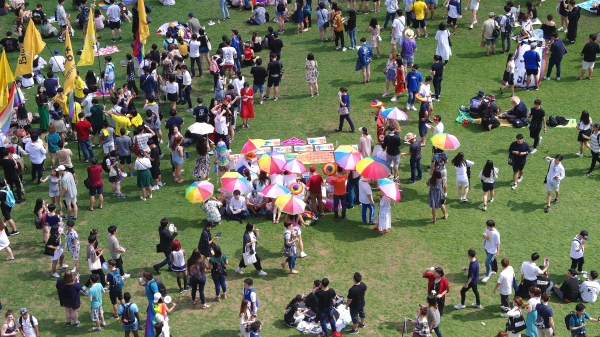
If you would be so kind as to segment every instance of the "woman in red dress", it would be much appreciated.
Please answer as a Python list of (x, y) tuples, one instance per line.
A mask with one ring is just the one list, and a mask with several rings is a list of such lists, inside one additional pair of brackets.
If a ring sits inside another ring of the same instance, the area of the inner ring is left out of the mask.
[(250, 87), (248, 82), (245, 82), (243, 87), (240, 92), (240, 94), (242, 97), (242, 103), (241, 116), (243, 121), (242, 128), (249, 128), (248, 120), (254, 118), (253, 98), (254, 94), (253, 88)]

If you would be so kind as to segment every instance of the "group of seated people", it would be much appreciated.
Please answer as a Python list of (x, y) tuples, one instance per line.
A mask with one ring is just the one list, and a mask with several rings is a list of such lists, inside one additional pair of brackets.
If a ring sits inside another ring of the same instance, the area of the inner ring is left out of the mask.
[[(567, 278), (561, 286), (555, 285), (551, 288), (559, 298), (567, 303), (576, 302), (580, 300), (587, 303), (596, 302), (598, 294), (600, 293), (600, 284), (598, 281), (598, 271), (592, 270), (588, 275), (583, 272), (579, 273), (586, 279), (580, 285), (579, 283), (580, 279), (576, 270), (571, 267), (567, 272)], [(589, 276), (589, 278), (585, 276)]]
[(486, 97), (484, 91), (480, 90), (475, 97), (470, 99), (469, 110), (470, 117), (475, 118), (481, 118), (481, 124), (485, 130), (490, 130), (499, 126), (501, 122), (497, 119), (505, 119), (515, 127), (519, 128), (527, 125), (528, 110), (525, 104), (516, 96), (511, 97), (510, 103), (512, 107), (500, 114), (500, 108), (495, 103), (495, 95), (490, 95)]

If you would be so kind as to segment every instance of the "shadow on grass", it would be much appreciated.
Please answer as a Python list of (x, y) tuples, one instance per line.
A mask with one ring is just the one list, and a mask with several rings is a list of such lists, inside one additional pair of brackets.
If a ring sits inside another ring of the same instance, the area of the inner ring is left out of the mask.
[(527, 213), (538, 212), (544, 209), (545, 205), (544, 203), (535, 203), (530, 201), (527, 201), (523, 202), (513, 202), (507, 205), (509, 207), (509, 211), (520, 211), (523, 213)]
[[(491, 319), (499, 318), (501, 313), (500, 310), (499, 305), (491, 305), (485, 306), (481, 309), (473, 308), (469, 303), (469, 293), (467, 293), (467, 300), (464, 304), (468, 307), (460, 310), (454, 309), (453, 305), (448, 307), (448, 311), (452, 313), (451, 319), (461, 321), (463, 322), (478, 321), (485, 323), (484, 320)], [(471, 293), (471, 300), (475, 300)]]
[[(393, 322), (390, 321), (386, 322), (381, 322), (376, 326), (379, 331), (383, 330), (388, 331), (394, 331), (400, 334), (403, 332), (403, 322), (398, 322), (400, 321)], [(409, 333), (405, 333), (406, 336), (409, 336)]]
[[(345, 220), (347, 221), (341, 220), (336, 222), (330, 221), (325, 222), (320, 220), (314, 227), (315, 230), (322, 232), (328, 232), (333, 234), (337, 240), (348, 242), (356, 242), (378, 237), (382, 236), (376, 231), (372, 231), (368, 230), (372, 225), (357, 221)], [(333, 218), (333, 214), (331, 214), (330, 220)]]
[(214, 329), (212, 330), (200, 335), (201, 336), (211, 337), (215, 336), (228, 337), (238, 337), (240, 334), (239, 328), (238, 330), (228, 330), (218, 329)]

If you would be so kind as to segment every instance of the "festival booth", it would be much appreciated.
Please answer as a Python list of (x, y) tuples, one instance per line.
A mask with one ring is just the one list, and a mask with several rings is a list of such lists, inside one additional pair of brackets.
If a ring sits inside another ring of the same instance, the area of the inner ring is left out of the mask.
[(538, 86), (542, 81), (545, 73), (546, 63), (546, 54), (545, 41), (543, 37), (543, 33), (541, 29), (536, 29), (533, 33), (532, 38), (520, 41), (515, 52), (515, 63), (514, 82), (515, 88), (521, 88), (525, 87), (526, 73), (523, 56), (526, 51), (530, 50), (530, 45), (536, 42), (537, 46), (535, 50), (540, 56), (541, 61), (538, 76)]

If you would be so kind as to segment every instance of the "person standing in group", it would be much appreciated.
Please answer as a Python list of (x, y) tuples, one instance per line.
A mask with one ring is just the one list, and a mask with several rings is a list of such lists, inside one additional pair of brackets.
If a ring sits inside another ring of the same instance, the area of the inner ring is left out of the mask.
[(78, 193), (75, 181), (72, 173), (66, 170), (65, 165), (59, 165), (56, 169), (57, 172), (62, 175), (61, 182), (60, 186), (62, 187), (61, 194), (66, 204), (68, 214), (63, 218), (77, 220), (78, 212), (77, 195)]
[(338, 165), (336, 175), (330, 179), (330, 183), (333, 185), (334, 189), (333, 202), (334, 220), (338, 220), (338, 209), (340, 202), (342, 209), (341, 220), (347, 220), (346, 213), (346, 182), (348, 178), (348, 174), (344, 174), (344, 169)]
[(527, 50), (523, 55), (523, 60), (525, 67), (526, 72), (525, 89), (527, 91), (529, 91), (531, 79), (533, 76), (533, 86), (535, 90), (539, 90), (539, 74), (541, 63), (541, 58), (540, 54), (536, 51), (537, 43), (532, 43), (530, 46), (530, 50)]
[(524, 142), (522, 134), (516, 134), (516, 140), (510, 145), (508, 150), (509, 154), (509, 166), (512, 162), (513, 176), (513, 184), (511, 187), (513, 190), (517, 188), (519, 182), (521, 182), (523, 178), (522, 177), (524, 173), (524, 168), (526, 164), (527, 157), (530, 152), (530, 148), (528, 143)]
[(587, 336), (586, 329), (586, 325), (585, 320), (587, 319), (592, 322), (598, 323), (600, 320), (593, 318), (586, 312), (586, 308), (584, 304), (580, 303), (575, 306), (575, 314), (569, 314), (569, 321), (568, 326), (571, 331), (571, 336), (576, 337), (583, 337)]
[[(512, 301), (513, 307), (506, 307), (502, 309), (507, 312), (502, 317), (509, 317), (509, 322), (517, 318), (522, 317), (522, 311), (524, 303), (522, 298), (518, 296), (515, 296)], [(507, 326), (508, 333), (506, 333), (505, 337), (521, 337), (521, 332), (514, 332), (508, 329), (508, 321)], [(498, 337), (503, 335), (497, 334)], [(526, 322), (522, 321), (522, 325)], [(512, 323), (511, 326), (512, 329)]]
[[(271, 97), (269, 97), (272, 86), (273, 88), (273, 100), (276, 101), (278, 100), (279, 89), (279, 85), (283, 74), (283, 65), (281, 61), (280, 62), (277, 53), (270, 53), (270, 61), (267, 66), (268, 79), (267, 82), (267, 88), (265, 96), (262, 99), (267, 100)], [(277, 33), (274, 33), (274, 37), (277, 37)], [(275, 40), (274, 43), (279, 40)]]
[(445, 297), (449, 290), (449, 285), (447, 280), (444, 276), (444, 270), (440, 267), (432, 268), (428, 269), (423, 272), (423, 278), (428, 278), (428, 296), (431, 295), (435, 296), (436, 301), (440, 316), (442, 316), (445, 305)]
[(324, 183), (324, 182), (320, 174), (316, 172), (316, 166), (310, 166), (309, 170), (310, 172), (310, 176), (306, 184), (309, 190), (309, 195), (311, 207), (311, 211), (315, 217), (320, 216), (324, 216), (322, 198), (322, 193), (321, 189)]
[[(407, 83), (408, 99), (406, 109), (416, 111), (418, 110), (414, 107), (415, 99), (416, 101), (415, 95), (417, 94), (422, 82), (423, 82), (423, 78), (420, 72), (418, 71), (419, 67), (417, 64), (412, 64), (412, 61), (409, 63), (406, 57), (406, 51), (405, 53), (405, 57), (404, 61), (407, 67), (410, 65), (412, 65), (411, 70), (406, 76), (405, 80)], [(409, 38), (408, 40), (415, 41)]]
[(17, 327), (19, 331), (23, 337), (39, 337), (40, 335), (38, 325), (38, 321), (35, 316), (29, 314), (27, 308), (20, 308), (20, 316), (17, 321)]
[(366, 284), (362, 282), (362, 275), (356, 271), (353, 276), (353, 286), (349, 289), (347, 298), (346, 303), (346, 309), (350, 308), (350, 314), (353, 324), (353, 328), (347, 331), (349, 335), (350, 334), (358, 334), (358, 327), (363, 328), (365, 327), (364, 320), (366, 315), (364, 310), (365, 304), (365, 294), (367, 290)]
[(544, 133), (545, 133), (547, 129), (546, 125), (545, 110), (541, 108), (541, 100), (537, 98), (534, 102), (534, 107), (530, 109), (528, 116), (530, 119), (530, 123), (529, 127), (530, 131), (530, 137), (534, 139), (533, 148), (530, 153), (533, 154), (537, 152), (537, 147), (541, 142), (543, 137), (540, 137), (540, 133), (543, 125)]
[(85, 163), (89, 162), (88, 155), (90, 159), (95, 157), (91, 143), (90, 135), (93, 130), (91, 123), (87, 121), (83, 113), (79, 113), (78, 118), (80, 120), (73, 125), (73, 129), (74, 135), (79, 143), (83, 153)]
[(589, 73), (587, 79), (591, 80), (595, 64), (596, 56), (598, 54), (600, 54), (600, 46), (596, 43), (597, 35), (593, 34), (589, 34), (589, 42), (585, 45), (580, 54), (583, 58), (582, 65), (582, 69), (580, 75), (577, 79), (582, 80), (587, 70)]
[(513, 53), (508, 53), (507, 60), (504, 72), (503, 79), (503, 85), (500, 89), (500, 92), (503, 94), (506, 88), (510, 87), (511, 91), (511, 97), (515, 96), (514, 95), (514, 75), (516, 67), (515, 66), (515, 57)]
[[(225, 299), (227, 298), (226, 291), (227, 291), (226, 282), (227, 272), (226, 267), (228, 263), (227, 256), (223, 253), (218, 245), (212, 246), (212, 256), (208, 260), (207, 266), (211, 271), (211, 277), (213, 280), (215, 287), (216, 295), (213, 299), (213, 301), (220, 302), (220, 298)], [(222, 294), (219, 293), (222, 289)]]
[(421, 144), (414, 133), (409, 133), (404, 137), (404, 141), (409, 143), (409, 151), (401, 153), (400, 156), (410, 156), (410, 162), (411, 176), (408, 182), (410, 184), (414, 184), (416, 180), (422, 180), (422, 170), (420, 161), (421, 159)]
[(427, 316), (428, 326), (431, 330), (435, 332), (437, 337), (442, 337), (442, 334), (439, 328), (439, 325), (441, 321), (441, 315), (438, 308), (438, 304), (434, 295), (428, 295), (426, 299), (428, 308), (427, 312)]
[[(67, 327), (73, 326), (77, 328), (80, 324), (78, 313), (78, 309), (80, 308), (81, 304), (80, 294), (83, 290), (79, 282), (79, 276), (74, 276), (70, 270), (66, 270), (62, 279), (58, 279), (56, 283), (56, 287), (58, 294), (60, 305), (65, 308), (66, 324)], [(16, 336), (16, 335), (3, 334), (9, 331), (3, 331), (2, 337)]]
[(547, 259), (544, 260), (544, 269), (540, 269), (536, 264), (536, 261), (540, 258), (539, 253), (535, 252), (531, 254), (531, 259), (522, 263), (520, 270), (521, 276), (521, 284), (519, 287), (519, 292), (522, 297), (528, 297), (528, 291), (530, 287), (537, 287), (537, 276), (544, 274), (547, 270), (549, 266), (549, 260)]
[[(392, 46), (391, 53), (394, 54), (400, 54), (400, 52), (403, 48), (403, 38), (404, 34), (407, 29), (406, 20), (401, 9), (398, 9), (396, 3), (396, 9), (393, 15), (392, 29), (391, 36), (392, 36), (391, 41)], [(384, 26), (385, 31), (387, 24), (387, 16)], [(398, 2), (394, 0), (390, 0), (390, 1)], [(379, 59), (379, 53), (378, 56)]]
[(466, 294), (469, 289), (472, 289), (474, 294), (475, 294), (476, 302), (471, 304), (473, 307), (481, 309), (480, 298), (477, 286), (479, 282), (479, 265), (478, 261), (476, 257), (476, 251), (472, 249), (468, 249), (468, 256), (470, 263), (468, 268), (467, 281), (461, 290), (461, 303), (454, 306), (454, 308), (458, 310), (466, 308), (465, 302)]
[(46, 158), (46, 154), (47, 152), (43, 145), (41, 140), (37, 132), (33, 132), (30, 136), (30, 141), (25, 143), (25, 150), (29, 155), (31, 163), (32, 181), (39, 185), (41, 182), (43, 171), (44, 162)]
[(472, 21), (470, 27), (469, 25), (469, 29), (473, 29), (474, 26), (477, 22), (477, 11), (479, 7), (480, 0), (471, 0), (467, 1), (467, 6), (465, 7), (465, 11), (466, 10), (470, 9), (472, 14)]
[(177, 227), (173, 226), (172, 229), (172, 234), (169, 227), (169, 222), (167, 218), (163, 218), (160, 222), (160, 226), (158, 230), (160, 241), (158, 247), (165, 257), (165, 259), (159, 263), (154, 265), (153, 267), (156, 273), (160, 275), (160, 269), (164, 266), (168, 264), (170, 269), (172, 268), (171, 257), (171, 249), (173, 241), (178, 234)]
[[(577, 5), (576, 0), (569, 0), (569, 4), (571, 8), (568, 11), (568, 28), (569, 29), (565, 30), (566, 35), (566, 39), (572, 44), (576, 43), (575, 42), (577, 37), (578, 28), (578, 24), (580, 17), (581, 7)], [(597, 36), (592, 34), (589, 36)], [(591, 79), (591, 73), (590, 76)]]
[(109, 3), (112, 4), (108, 7), (107, 12), (108, 20), (111, 31), (111, 41), (116, 43), (115, 36), (115, 29), (118, 29), (119, 35), (119, 41), (122, 41), (122, 37), (121, 22), (120, 15), (121, 11), (118, 5), (116, 0), (113, 0)]
[[(171, 248), (171, 257), (172, 269), (176, 274), (179, 291), (181, 294), (184, 291), (190, 290), (190, 287), (188, 285), (188, 275), (186, 262), (185, 258), (186, 254), (184, 249), (182, 249), (180, 241), (176, 239), (173, 242)], [(181, 274), (183, 274), (183, 287), (181, 281)]]
[[(373, 200), (371, 187), (369, 183), (371, 179), (361, 177), (359, 184), (359, 200), (362, 206), (362, 222), (365, 223), (374, 224), (374, 217), (376, 209), (375, 210), (374, 200)], [(367, 220), (367, 209), (369, 213)]]
[(421, 33), (420, 29), (422, 28), (424, 33), (424, 37), (428, 37), (426, 25), (426, 20), (427, 4), (422, 0), (416, 0), (410, 7), (410, 11), (415, 14), (415, 19), (413, 22), (413, 29), (415, 29), (417, 34), (417, 39), (421, 39)]
[(388, 97), (389, 95), (389, 90), (390, 82), (394, 83), (396, 78), (397, 72), (397, 66), (396, 59), (395, 55), (393, 53), (389, 54), (389, 55), (387, 63), (384, 69), (385, 79), (386, 79), (385, 84), (385, 91), (382, 97)]
[[(555, 335), (556, 328), (554, 322), (554, 313), (552, 308), (548, 306), (551, 294), (548, 292), (543, 292), (540, 298), (541, 302), (537, 304), (536, 308), (538, 315), (538, 320), (536, 321), (537, 333), (538, 337), (551, 337)], [(543, 324), (539, 325), (541, 320)]]
[(127, 250), (121, 246), (116, 236), (118, 230), (117, 226), (112, 225), (108, 229), (109, 234), (107, 242), (109, 247), (110, 254), (112, 259), (115, 260), (115, 265), (118, 270), (120, 275), (124, 278), (129, 278), (130, 274), (125, 273), (123, 266), (123, 260), (121, 255)]
[(563, 156), (559, 154), (554, 157), (545, 157), (545, 160), (549, 162), (548, 172), (544, 181), (546, 183), (547, 197), (547, 205), (544, 212), (548, 213), (551, 208), (550, 204), (552, 199), (552, 191), (555, 191), (555, 199), (551, 202), (554, 204), (558, 204), (559, 200), (559, 193), (560, 183), (565, 176), (565, 171), (562, 165)]
[(205, 309), (210, 307), (210, 305), (206, 303), (205, 295), (204, 291), (206, 282), (206, 264), (200, 253), (199, 249), (194, 249), (191, 255), (188, 259), (186, 264), (188, 273), (190, 275), (190, 279), (189, 283), (191, 287), (192, 304), (195, 306), (198, 300), (196, 297), (196, 291), (199, 291), (199, 297), (202, 305), (201, 309)]
[(502, 48), (501, 52), (502, 54), (510, 52), (511, 48), (511, 37), (515, 22), (514, 18), (511, 13), (511, 6), (507, 5), (503, 7), (505, 14), (501, 18), (499, 23), (501, 28), (501, 38)]
[(122, 287), (123, 289), (124, 278), (120, 274), (121, 271), (116, 267), (117, 263), (113, 258), (108, 261), (108, 268), (109, 272), (106, 276), (107, 281), (109, 290), (109, 296), (113, 309), (113, 314), (108, 317), (114, 319), (118, 319), (119, 317), (118, 313), (119, 305), (124, 303), (123, 298)]
[(387, 128), (389, 134), (384, 137), (382, 147), (385, 152), (388, 165), (392, 168), (393, 174), (390, 178), (397, 182), (399, 179), (398, 169), (401, 158), (400, 146), (401, 146), (400, 134), (396, 130), (393, 125), (389, 125)]
[[(496, 41), (497, 37), (494, 37), (493, 33), (497, 27), (498, 29), (499, 27), (498, 23), (494, 20), (495, 16), (494, 12), (490, 12), (486, 21), (482, 25), (482, 39), (485, 39), (486, 51), (485, 57), (490, 55), (490, 44), (492, 47), (492, 52), (495, 56), (496, 52)], [(477, 22), (476, 19), (476, 9), (474, 9), (473, 19), (474, 21), (470, 28), (471, 29), (473, 28), (473, 24)], [(474, 3), (479, 4), (479, 0), (470, 0), (472, 6)]]
[(284, 270), (287, 261), (289, 268), (289, 274), (297, 274), (298, 272), (295, 267), (297, 256), (296, 246), (295, 242), (299, 240), (298, 236), (294, 232), (291, 221), (284, 221), (284, 225), (285, 229), (284, 234), (284, 250), (286, 259), (282, 261), (281, 265)]
[(365, 127), (361, 127), (360, 126), (359, 131), (361, 131), (361, 137), (359, 138), (358, 147), (358, 151), (361, 152), (362, 156), (365, 158), (371, 156), (372, 150), (372, 145), (373, 141), (372, 137), (368, 134), (368, 129)]
[(356, 36), (356, 11), (352, 9), (348, 11), (349, 18), (347, 20), (343, 21), (344, 28), (347, 33), (348, 33), (350, 41), (350, 47), (347, 49), (353, 50), (359, 48), (357, 47)]
[(316, 95), (319, 96), (319, 90), (317, 80), (318, 80), (319, 72), (317, 68), (318, 66), (313, 54), (309, 53), (307, 56), (305, 64), (306, 73), (305, 77), (309, 87), (310, 97), (313, 97), (313, 86)]
[(320, 288), (315, 294), (318, 300), (318, 308), (320, 325), (324, 333), (327, 334), (327, 323), (330, 323), (332, 334), (337, 331), (335, 319), (333, 315), (333, 308), (334, 300), (336, 296), (336, 292), (333, 288), (329, 288), (329, 279), (324, 277), (321, 281)]
[[(398, 1), (399, 0), (385, 0), (384, 5), (385, 3), (386, 9), (386, 15), (384, 23), (383, 30), (387, 30), (387, 25), (390, 20), (394, 21), (397, 16), (397, 11), (399, 10)], [(394, 38), (393, 33), (394, 29), (393, 23), (392, 25), (392, 39)], [(392, 44), (394, 45), (394, 43), (392, 40)], [(368, 3), (367, 1), (367, 5), (368, 7)]]
[[(342, 24), (346, 21), (342, 19), (341, 14), (342, 10), (341, 6), (337, 6), (339, 7), (333, 9), (335, 12), (331, 25), (335, 36), (335, 42), (336, 50), (342, 50), (344, 53), (347, 49), (344, 45), (344, 24)], [(341, 46), (337, 44), (340, 39), (341, 41)]]
[(448, 219), (448, 214), (446, 210), (445, 203), (445, 194), (441, 191), (443, 191), (444, 182), (440, 170), (434, 169), (431, 174), (431, 178), (427, 180), (426, 184), (429, 186), (429, 193), (428, 204), (431, 209), (432, 215), (431, 223), (437, 223), (437, 209), (441, 208), (443, 213), (444, 219)]
[(479, 176), (482, 182), (483, 196), (483, 205), (482, 210), (485, 211), (487, 210), (488, 194), (489, 193), (491, 198), (489, 200), (490, 203), (494, 201), (495, 191), (495, 182), (498, 178), (499, 169), (495, 167), (492, 160), (487, 160), (487, 161), (483, 169), (480, 171)]
[[(494, 295), (499, 288), (501, 303), (501, 309), (509, 308), (510, 304), (508, 299), (512, 292), (513, 288), (513, 282), (515, 275), (513, 267), (509, 265), (509, 258), (502, 258), (501, 263), (503, 269), (500, 273), (496, 284), (493, 291)], [(502, 314), (502, 317), (506, 317), (506, 314)]]
[(391, 227), (391, 202), (390, 204), (391, 199), (386, 196), (379, 194), (378, 196), (380, 200), (378, 215), (377, 220), (377, 225), (373, 226), (370, 230), (378, 230), (381, 235), (386, 235)]
[[(474, 161), (466, 160), (463, 152), (459, 152), (451, 161), (456, 170), (456, 185), (458, 189), (459, 202), (468, 202), (467, 197), (469, 190), (470, 181), (468, 171), (469, 167), (474, 166)], [(464, 188), (464, 194), (462, 193)]]
[(570, 257), (571, 259), (571, 268), (576, 269), (580, 273), (585, 273), (583, 271), (585, 243), (589, 240), (588, 234), (588, 230), (583, 230), (574, 237), (571, 243)]
[(487, 255), (485, 263), (486, 271), (485, 277), (480, 281), (484, 283), (488, 281), (492, 274), (495, 274), (497, 271), (497, 256), (499, 255), (500, 245), (500, 233), (495, 228), (495, 221), (489, 219), (486, 223), (486, 228), (482, 236), (484, 241), (483, 245)]
[(549, 58), (548, 63), (546, 75), (545, 79), (550, 81), (550, 77), (552, 70), (556, 65), (556, 80), (560, 81), (561, 73), (561, 63), (564, 56), (567, 52), (566, 48), (564, 44), (563, 40), (558, 37), (558, 32), (554, 31), (551, 35), (551, 38), (546, 48), (551, 54)]
[(125, 337), (129, 337), (131, 331), (134, 337), (138, 337), (138, 331), (141, 327), (141, 322), (139, 316), (139, 309), (136, 303), (131, 303), (131, 295), (128, 291), (123, 294), (124, 303), (120, 304), (118, 309), (119, 321), (122, 325), (125, 332)]
[[(361, 45), (360, 49), (359, 47), (357, 52), (358, 56), (357, 65), (359, 65), (362, 73), (362, 84), (369, 83), (370, 81), (370, 66), (372, 59), (373, 55), (373, 51), (372, 46), (366, 43), (366, 38), (363, 37), (360, 39)], [(377, 46), (378, 55), (377, 56), (379, 59), (379, 46)]]
[(104, 313), (102, 307), (102, 293), (104, 292), (102, 284), (100, 284), (100, 276), (96, 274), (91, 274), (90, 278), (92, 285), (88, 290), (88, 297), (91, 303), (91, 320), (95, 323), (95, 327), (92, 328), (93, 331), (100, 331), (102, 330), (101, 326), (106, 326), (106, 323), (104, 319)]
[[(434, 62), (431, 68), (430, 73), (433, 77), (432, 81), (434, 88), (434, 93), (432, 96), (432, 102), (440, 102), (441, 88), (442, 88), (441, 83), (443, 79), (443, 73), (445, 69), (445, 65), (448, 61), (451, 51), (446, 59), (445, 63), (442, 64), (443, 56), (439, 55), (434, 55)], [(437, 52), (444, 51), (439, 49), (440, 48), (439, 43), (439, 39), (438, 41), (438, 48)], [(436, 34), (436, 40), (440, 34), (441, 30)], [(449, 34), (447, 30), (444, 30), (445, 34)], [(444, 38), (442, 35), (440, 38)], [(441, 26), (443, 23), (440, 23)]]
[(95, 195), (98, 194), (99, 204), (99, 209), (102, 209), (104, 200), (103, 193), (102, 168), (102, 166), (98, 165), (98, 158), (94, 156), (91, 160), (91, 165), (87, 169), (88, 176), (90, 180), (90, 186), (89, 191), (90, 199), (90, 205), (86, 209), (90, 211), (94, 211)]
[(599, 156), (600, 154), (600, 123), (594, 123), (593, 126), (593, 132), (590, 136), (590, 141), (589, 143), (592, 159), (591, 165), (586, 175), (586, 176), (590, 176), (595, 167), (597, 162), (600, 162)]
[(580, 117), (579, 124), (576, 126), (579, 131), (578, 140), (580, 144), (579, 151), (576, 155), (583, 158), (583, 150), (584, 146), (590, 149), (590, 146), (588, 142), (590, 138), (592, 131), (592, 118), (587, 110), (583, 110)]
[[(412, 69), (414, 65), (415, 54), (417, 50), (417, 44), (415, 40), (415, 33), (413, 29), (405, 28), (403, 35), (402, 41), (401, 43), (402, 51), (401, 55), (403, 59), (403, 63), (405, 64), (407, 68), (409, 67)], [(421, 79), (419, 82), (423, 81)], [(414, 69), (418, 69), (418, 67)]]

